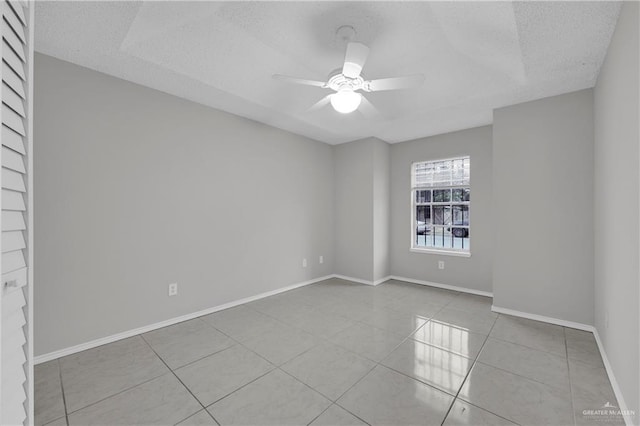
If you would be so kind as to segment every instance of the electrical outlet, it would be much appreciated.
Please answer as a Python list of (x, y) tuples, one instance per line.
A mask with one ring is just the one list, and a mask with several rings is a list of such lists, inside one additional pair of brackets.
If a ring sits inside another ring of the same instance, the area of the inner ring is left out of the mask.
[(443, 261), (438, 261), (438, 269), (442, 270), (445, 269), (445, 262)]
[(168, 296), (174, 296), (178, 294), (178, 283), (170, 283), (168, 287)]
[(302, 263), (302, 267), (305, 268), (307, 267), (307, 259), (305, 258), (303, 258)]
[(319, 263), (322, 264), (323, 264), (324, 260), (322, 255), (320, 256), (319, 257)]

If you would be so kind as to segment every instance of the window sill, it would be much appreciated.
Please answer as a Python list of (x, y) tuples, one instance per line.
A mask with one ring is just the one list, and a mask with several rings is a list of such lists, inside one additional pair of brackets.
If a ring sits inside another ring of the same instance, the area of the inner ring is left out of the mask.
[(410, 248), (410, 252), (426, 254), (430, 254), (450, 256), (459, 257), (464, 257), (468, 258), (472, 256), (470, 252), (455, 251), (445, 250), (432, 249), (420, 248), (415, 248)]

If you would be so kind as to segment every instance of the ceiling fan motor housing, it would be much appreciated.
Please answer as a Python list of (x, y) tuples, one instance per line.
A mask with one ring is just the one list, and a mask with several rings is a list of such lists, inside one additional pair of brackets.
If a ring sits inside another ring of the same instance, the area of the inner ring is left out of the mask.
[(356, 91), (361, 89), (366, 91), (366, 83), (362, 74), (355, 78), (350, 78), (343, 75), (341, 69), (336, 69), (329, 75), (329, 79), (326, 86), (335, 91), (343, 90), (347, 89), (348, 90)]

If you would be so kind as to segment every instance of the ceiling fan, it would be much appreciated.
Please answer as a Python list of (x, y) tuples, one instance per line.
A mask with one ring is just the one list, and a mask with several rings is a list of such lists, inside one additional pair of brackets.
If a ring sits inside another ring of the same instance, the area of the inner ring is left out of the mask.
[(358, 91), (369, 92), (414, 88), (422, 85), (425, 77), (421, 74), (399, 77), (395, 77), (372, 80), (365, 80), (361, 73), (370, 49), (364, 44), (356, 42), (348, 42), (343, 68), (337, 69), (330, 73), (326, 82), (305, 79), (276, 74), (273, 78), (296, 84), (314, 86), (326, 89), (330, 89), (335, 92), (326, 96), (309, 109), (316, 110), (330, 103), (335, 110), (345, 114), (350, 113), (361, 107), (361, 111), (366, 115), (373, 115), (376, 111), (375, 107)]

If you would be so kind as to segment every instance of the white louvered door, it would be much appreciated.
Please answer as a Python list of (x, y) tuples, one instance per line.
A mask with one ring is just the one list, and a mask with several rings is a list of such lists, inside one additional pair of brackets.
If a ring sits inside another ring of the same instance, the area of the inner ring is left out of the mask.
[(31, 340), (32, 332), (31, 310), (32, 290), (32, 218), (30, 208), (32, 204), (30, 167), (31, 161), (31, 142), (33, 33), (30, 29), (33, 18), (33, 4), (23, 1), (13, 0), (3, 1), (1, 29), (2, 39), (2, 68), (0, 72), (2, 82), (0, 119), (2, 123), (0, 160), (2, 168), (0, 177), (1, 189), (0, 201), (1, 213), (0, 223), (2, 237), (0, 243), (1, 252), (0, 271), (2, 276), (0, 292), (1, 337), (0, 342), (0, 425), (17, 425), (33, 423), (33, 376)]

